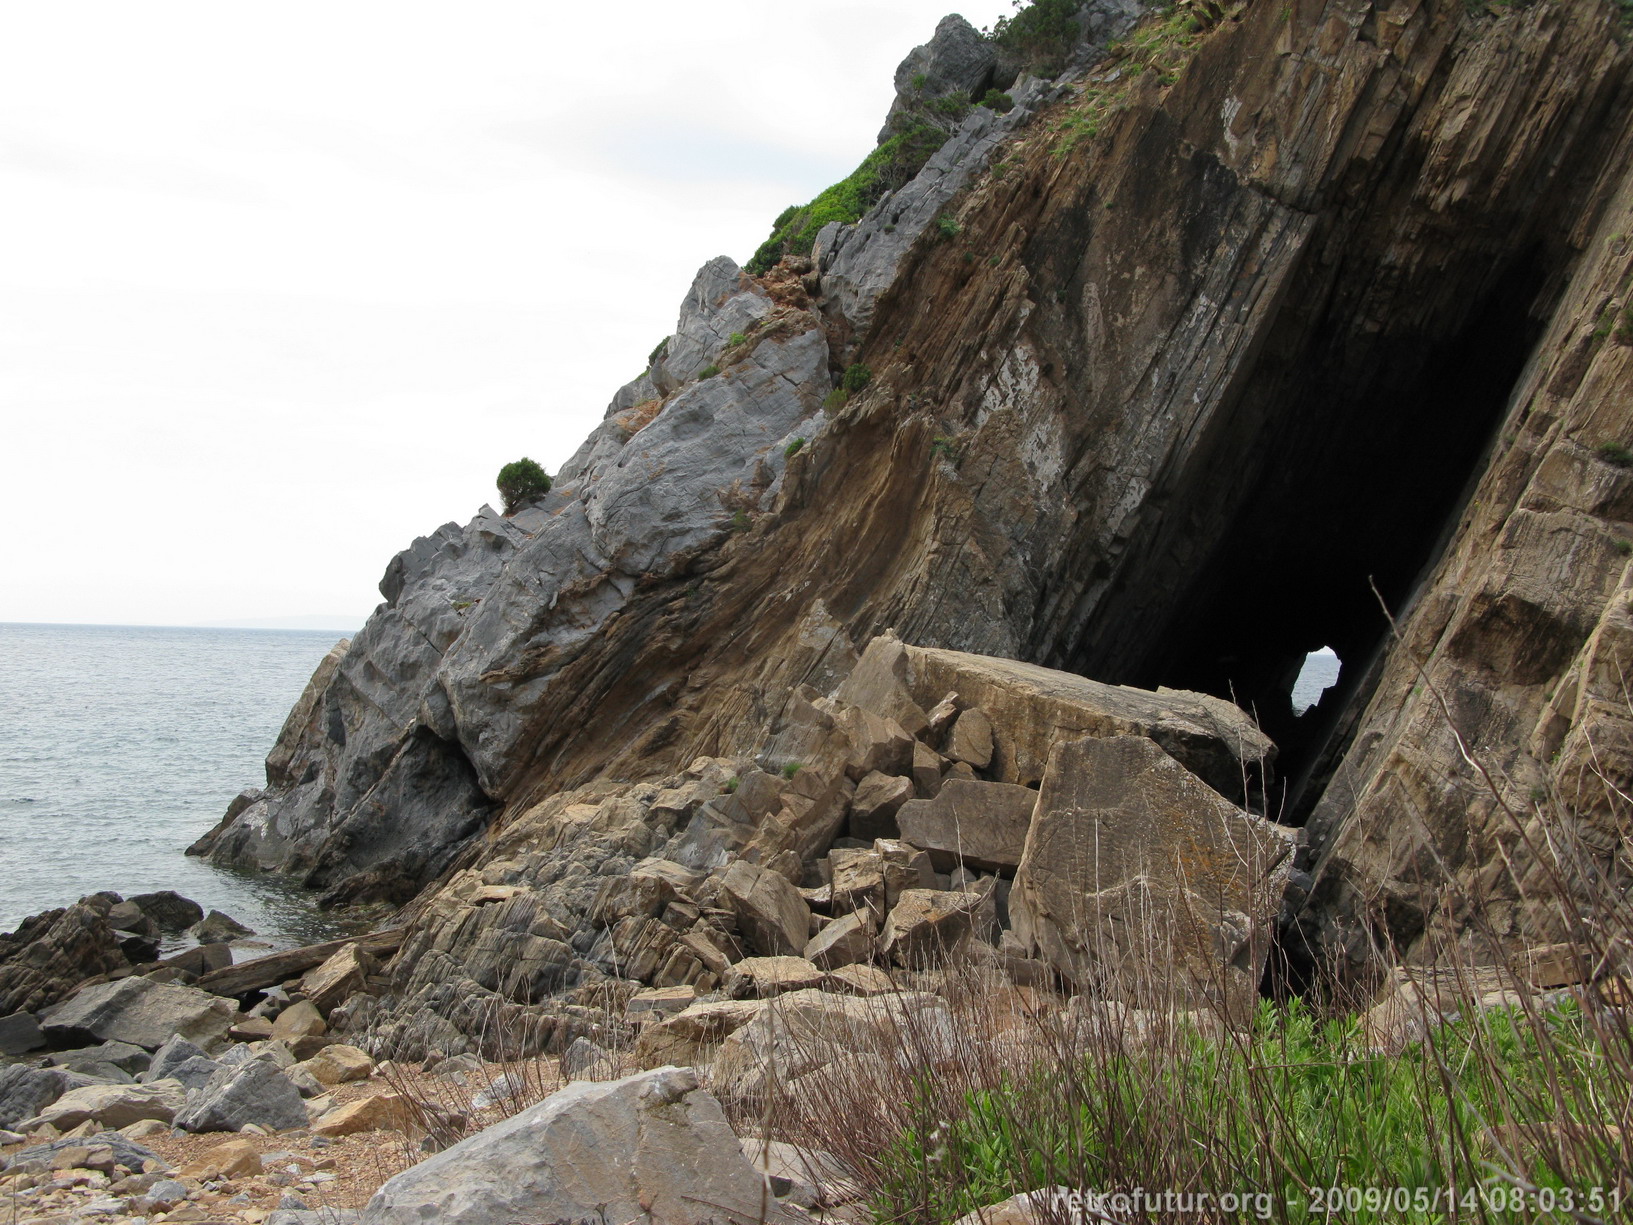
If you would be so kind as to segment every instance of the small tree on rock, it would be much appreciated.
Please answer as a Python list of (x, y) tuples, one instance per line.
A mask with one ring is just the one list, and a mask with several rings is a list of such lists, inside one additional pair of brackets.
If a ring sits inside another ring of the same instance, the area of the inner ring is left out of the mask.
[(502, 466), (498, 474), (497, 487), (504, 501), (504, 514), (511, 514), (521, 506), (548, 493), (551, 487), (551, 479), (537, 462), (525, 457)]

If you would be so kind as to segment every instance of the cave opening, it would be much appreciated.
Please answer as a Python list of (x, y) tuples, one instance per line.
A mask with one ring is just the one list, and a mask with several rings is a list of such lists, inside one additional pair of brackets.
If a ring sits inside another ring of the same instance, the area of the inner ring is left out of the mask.
[[(1363, 706), (1392, 625), (1442, 551), (1476, 480), (1541, 327), (1536, 309), (1549, 263), (1535, 250), (1514, 260), (1438, 335), (1432, 324), (1394, 331), (1346, 316), (1340, 309), (1301, 313), (1268, 345), (1241, 398), (1187, 462), (1162, 521), (1116, 584), (1130, 600), (1116, 615), (1117, 633), (1085, 633), (1073, 655), (1074, 670), (1137, 686), (1199, 690), (1232, 700), (1251, 713), (1279, 748), (1265, 803), (1268, 815), (1287, 824), (1303, 824), (1341, 755), (1351, 713)], [(1293, 695), (1308, 659), (1325, 649), (1342, 663), (1333, 682), (1307, 710), (1295, 709)], [(1171, 594), (1153, 616), (1148, 585)], [(1102, 612), (1119, 608), (1116, 592)]]

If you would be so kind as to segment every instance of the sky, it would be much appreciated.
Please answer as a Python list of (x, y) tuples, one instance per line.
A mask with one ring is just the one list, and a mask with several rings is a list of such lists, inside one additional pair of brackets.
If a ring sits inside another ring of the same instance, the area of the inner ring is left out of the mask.
[(339, 628), (362, 623), (390, 556), (449, 520), (464, 522), (490, 500), (498, 467), (524, 454), (557, 469), (670, 329), (696, 268), (719, 253), (746, 262), (780, 211), (845, 176), (871, 148), (889, 105), (894, 65), (951, 10), (984, 27), (1013, 7), (1007, 0), (839, 0), (589, 4), (330, 0), (276, 4), (55, 0), (0, 5), (0, 617), (0, 621), (190, 625), (319, 617)]

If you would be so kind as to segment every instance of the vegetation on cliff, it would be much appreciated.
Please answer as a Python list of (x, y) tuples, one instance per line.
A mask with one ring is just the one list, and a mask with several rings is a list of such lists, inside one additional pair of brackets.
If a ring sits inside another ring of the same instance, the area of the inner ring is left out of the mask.
[(808, 255), (819, 231), (830, 222), (853, 223), (884, 195), (906, 184), (917, 174), (946, 140), (946, 131), (928, 124), (918, 124), (886, 141), (866, 157), (855, 171), (802, 206), (791, 206), (776, 218), (771, 235), (746, 265), (747, 272), (762, 276), (786, 254)]
[(497, 478), (497, 487), (504, 501), (505, 514), (511, 514), (522, 505), (549, 492), (551, 485), (551, 479), (537, 462), (524, 457), (502, 466)]

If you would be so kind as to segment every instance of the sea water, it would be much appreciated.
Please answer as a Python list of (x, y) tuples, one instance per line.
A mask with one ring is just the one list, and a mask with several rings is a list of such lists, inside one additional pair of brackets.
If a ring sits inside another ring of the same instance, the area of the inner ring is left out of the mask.
[(279, 876), (222, 869), (183, 854), (186, 847), (215, 824), (238, 791), (264, 783), (263, 760), (315, 667), (341, 635), (331, 632), (61, 625), (0, 624), (0, 931), (10, 931), (26, 916), (102, 889), (131, 894), (170, 888), (244, 922), (275, 948), (327, 938), (338, 931), (332, 918), (316, 910), (314, 896)]

